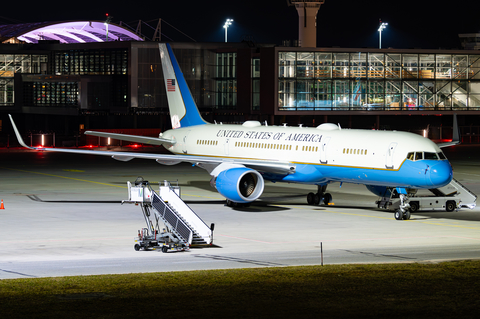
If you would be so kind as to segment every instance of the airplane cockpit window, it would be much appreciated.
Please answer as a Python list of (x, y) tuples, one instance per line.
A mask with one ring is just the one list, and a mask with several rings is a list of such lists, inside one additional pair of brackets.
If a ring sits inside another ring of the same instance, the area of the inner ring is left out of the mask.
[(407, 155), (407, 159), (413, 161), (424, 160), (422, 159), (429, 160), (445, 160), (447, 159), (443, 152), (436, 153), (432, 152), (409, 152)]
[(424, 159), (429, 160), (438, 160), (439, 158), (437, 154), (438, 153), (428, 152), (424, 152)]

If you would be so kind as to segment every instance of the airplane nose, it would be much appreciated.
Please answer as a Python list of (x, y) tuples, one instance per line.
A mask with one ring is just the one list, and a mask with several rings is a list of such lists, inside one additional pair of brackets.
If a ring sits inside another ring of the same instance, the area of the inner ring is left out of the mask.
[(452, 179), (453, 175), (452, 167), (448, 161), (444, 160), (432, 166), (429, 171), (430, 179), (430, 181), (432, 185), (432, 187), (437, 188), (442, 187), (448, 184), (449, 184)]

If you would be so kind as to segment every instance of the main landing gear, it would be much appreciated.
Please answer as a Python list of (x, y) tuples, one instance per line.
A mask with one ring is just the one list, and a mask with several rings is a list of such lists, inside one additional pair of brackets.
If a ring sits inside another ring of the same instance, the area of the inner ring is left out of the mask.
[(332, 195), (329, 193), (325, 193), (327, 186), (328, 185), (317, 185), (318, 189), (317, 193), (310, 192), (307, 196), (307, 203), (310, 205), (319, 206), (322, 202), (325, 206), (332, 202)]

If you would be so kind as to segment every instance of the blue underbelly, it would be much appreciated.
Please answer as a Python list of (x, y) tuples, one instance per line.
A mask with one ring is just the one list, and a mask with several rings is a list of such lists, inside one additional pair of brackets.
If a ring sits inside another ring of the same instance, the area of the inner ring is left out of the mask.
[(341, 182), (356, 183), (383, 186), (389, 186), (413, 188), (437, 188), (445, 185), (450, 182), (452, 175), (451, 167), (448, 161), (429, 161), (427, 160), (414, 162), (406, 160), (398, 170), (388, 169), (380, 169), (325, 165), (297, 164), (295, 173), (277, 179), (273, 178), (271, 179), (284, 182), (315, 184), (323, 184), (331, 182)]

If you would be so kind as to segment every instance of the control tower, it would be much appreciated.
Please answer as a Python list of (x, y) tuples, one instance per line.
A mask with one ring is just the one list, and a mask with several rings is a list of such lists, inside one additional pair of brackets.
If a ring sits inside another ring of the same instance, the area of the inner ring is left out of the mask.
[(288, 5), (296, 7), (299, 17), (299, 41), (301, 47), (316, 47), (316, 19), (317, 13), (323, 3), (324, 4), (325, 0), (287, 0)]

